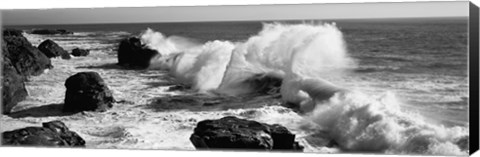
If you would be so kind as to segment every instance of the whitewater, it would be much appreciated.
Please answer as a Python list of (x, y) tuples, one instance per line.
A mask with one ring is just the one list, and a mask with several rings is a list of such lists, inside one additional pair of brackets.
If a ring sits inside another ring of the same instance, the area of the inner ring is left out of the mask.
[[(195, 149), (188, 139), (198, 121), (232, 115), (268, 123), (277, 123), (285, 126), (294, 133), (307, 152), (338, 153), (353, 152), (404, 154), (468, 155), (468, 126), (456, 125), (445, 125), (429, 117), (397, 97), (394, 89), (382, 88), (373, 92), (350, 86), (357, 83), (355, 79), (347, 79), (359, 65), (358, 60), (352, 58), (347, 50), (348, 45), (342, 32), (335, 23), (311, 24), (298, 24), (264, 23), (260, 32), (242, 41), (214, 40), (203, 42), (190, 38), (177, 35), (165, 35), (152, 29), (147, 29), (139, 35), (143, 44), (158, 51), (162, 56), (152, 59), (150, 68), (146, 70), (126, 70), (115, 66), (116, 58), (104, 51), (112, 45), (87, 45), (95, 49), (89, 58), (74, 58), (70, 60), (52, 59), (55, 68), (27, 83), (27, 88), (31, 96), (14, 109), (20, 112), (17, 117), (2, 116), (2, 131), (40, 123), (49, 120), (61, 120), (87, 140), (87, 148), (183, 149)], [(99, 72), (114, 93), (114, 97), (125, 101), (115, 104), (114, 108), (104, 113), (85, 112), (72, 115), (60, 115), (54, 112), (49, 115), (21, 115), (22, 110), (37, 109), (46, 104), (47, 108), (55, 110), (62, 101), (65, 90), (62, 83), (69, 75), (86, 70)], [(247, 80), (259, 76), (268, 76), (282, 80), (279, 92), (280, 98), (270, 95), (250, 95), (258, 88)], [(68, 38), (86, 40), (75, 43), (58, 36), (50, 37), (59, 40), (59, 44), (68, 50), (92, 40), (88, 34), (77, 33)], [(24, 34), (35, 46), (46, 36)], [(195, 105), (196, 100), (220, 102), (215, 106), (201, 106)], [(179, 85), (191, 87), (184, 91), (170, 91), (169, 87)], [(336, 142), (338, 147), (326, 147), (332, 141)], [(125, 36), (123, 32), (111, 36)]]

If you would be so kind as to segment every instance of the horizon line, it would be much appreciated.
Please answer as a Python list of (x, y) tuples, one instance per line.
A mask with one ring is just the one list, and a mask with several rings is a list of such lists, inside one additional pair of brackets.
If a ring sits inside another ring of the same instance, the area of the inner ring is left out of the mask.
[[(42, 24), (0, 24), (0, 26), (4, 27), (5, 26), (38, 26), (61, 25), (99, 25), (106, 24), (104, 25), (113, 24), (139, 24), (162, 23), (200, 23), (204, 22), (206, 23), (237, 22), (280, 22), (293, 21), (312, 20), (316, 20), (320, 21), (325, 20), (340, 20), (338, 21), (347, 20), (388, 20), (411, 19), (437, 19), (446, 18), (455, 19), (466, 18), (468, 21), (468, 16), (427, 16), (423, 17), (393, 17), (389, 18), (385, 17), (377, 17), (367, 18), (363, 17), (357, 18), (336, 18), (314, 19), (282, 19), (254, 20), (246, 20), (242, 19), (236, 20), (210, 20), (188, 21), (163, 21), (141, 22), (114, 22), (104, 23), (100, 22), (96, 23), (62, 23)], [(3, 23), (3, 19), (2, 22)]]

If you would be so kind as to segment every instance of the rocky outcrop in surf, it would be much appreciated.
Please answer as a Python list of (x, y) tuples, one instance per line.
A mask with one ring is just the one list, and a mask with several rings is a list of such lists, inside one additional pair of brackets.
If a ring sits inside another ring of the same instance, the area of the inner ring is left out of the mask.
[(302, 151), (304, 148), (295, 141), (295, 134), (293, 134), (286, 128), (277, 124), (272, 125), (244, 119), (240, 119), (232, 116), (228, 116), (217, 120), (206, 120), (199, 122), (194, 130), (194, 133), (191, 135), (190, 140), (197, 149), (243, 149), (247, 150), (251, 149), (289, 151)]
[(6, 50), (2, 52), (4, 57), (9, 59), (11, 62), (20, 73), (25, 76), (35, 75), (40, 75), (46, 69), (53, 68), (53, 67), (48, 57), (46, 56), (35, 47), (22, 35), (18, 33), (12, 33), (12, 31), (6, 31), (3, 35), (3, 43), (6, 47)]
[(65, 30), (66, 29), (58, 29), (54, 30), (50, 29), (36, 29), (29, 32), (32, 34), (49, 35), (53, 35), (58, 34), (62, 35), (67, 34), (73, 34), (73, 32)]
[(151, 62), (152, 58), (159, 57), (160, 55), (157, 50), (150, 49), (141, 43), (140, 39), (135, 37), (131, 37), (129, 38), (123, 39), (120, 43), (118, 50), (118, 65), (119, 65), (131, 68), (140, 68), (144, 69), (149, 67)]
[(23, 31), (22, 30), (10, 29), (4, 29), (3, 32), (3, 36), (24, 36), (22, 35)]
[(32, 46), (30, 42), (22, 35), (22, 31), (10, 29), (3, 30), (2, 49), (3, 58), (2, 63), (3, 68), (2, 75), (5, 77), (2, 77), (2, 114), (9, 114), (13, 108), (19, 102), (25, 99), (28, 94), (25, 87), (26, 78), (32, 75), (40, 75), (45, 70), (53, 67), (49, 59), (36, 48)]
[(85, 49), (76, 48), (74, 49), (73, 49), (71, 54), (74, 56), (78, 57), (81, 56), (85, 56), (89, 55), (90, 51), (91, 50)]
[(68, 78), (65, 83), (66, 88), (67, 88), (64, 102), (65, 102), (63, 109), (64, 112), (70, 112), (93, 111), (105, 111), (113, 106), (114, 98), (110, 90), (98, 73), (94, 72), (80, 72)]
[(84, 147), (85, 143), (84, 139), (74, 132), (69, 130), (63, 122), (59, 121), (49, 121), (51, 122), (42, 123), (42, 127), (28, 127), (11, 131), (7, 131), (2, 133), (2, 145), (10, 145), (33, 146), (42, 146), (73, 147)]
[[(4, 114), (8, 114), (17, 103), (25, 99), (28, 94), (26, 89), (25, 86), (24, 79), (25, 79), (16, 69), (9, 59), (10, 58), (3, 57), (1, 58), (0, 59), (3, 63), (2, 80), (2, 113)], [(2, 43), (2, 52), (6, 53), (7, 49), (6, 46)]]
[(262, 94), (262, 95), (267, 94), (271, 95), (280, 93), (280, 88), (282, 84), (282, 78), (271, 75), (263, 74), (258, 74), (244, 81), (244, 84), (251, 87), (253, 93)]
[(38, 46), (38, 49), (48, 57), (48, 58), (52, 58), (61, 56), (63, 60), (64, 59), (69, 59), (71, 58), (70, 54), (61, 47), (56, 43), (53, 41), (49, 39), (48, 39), (44, 41)]

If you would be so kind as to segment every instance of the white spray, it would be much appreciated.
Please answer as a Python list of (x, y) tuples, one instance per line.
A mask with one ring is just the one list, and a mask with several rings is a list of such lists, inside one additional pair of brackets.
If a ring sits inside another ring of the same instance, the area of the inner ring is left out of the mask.
[(148, 30), (142, 36), (142, 41), (152, 48), (156, 49), (165, 56), (159, 61), (180, 82), (190, 84), (197, 90), (201, 92), (207, 92), (211, 90), (221, 93), (232, 95), (237, 95), (250, 92), (249, 86), (242, 84), (248, 79), (258, 74), (266, 74), (284, 78), (281, 89), (282, 99), (288, 102), (299, 104), (301, 109), (306, 112), (310, 112), (306, 117), (320, 126), (345, 150), (356, 151), (380, 151), (394, 153), (451, 154), (464, 154), (455, 143), (459, 138), (469, 134), (464, 127), (447, 128), (426, 123), (420, 116), (401, 111), (399, 103), (391, 93), (377, 98), (338, 87), (323, 79), (327, 76), (336, 75), (341, 75), (344, 69), (356, 66), (347, 54), (342, 34), (334, 24), (326, 24), (318, 25), (304, 24), (290, 25), (274, 23), (275, 24), (265, 24), (261, 32), (242, 43), (234, 43), (226, 41), (211, 41), (200, 46), (195, 44), (184, 44), (184, 41), (174, 40), (159, 33)]

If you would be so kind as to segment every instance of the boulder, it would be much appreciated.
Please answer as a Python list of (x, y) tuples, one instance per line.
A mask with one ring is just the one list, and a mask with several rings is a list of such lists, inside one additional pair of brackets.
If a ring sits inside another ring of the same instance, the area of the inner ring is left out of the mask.
[(2, 44), (6, 46), (6, 50), (2, 52), (4, 57), (9, 59), (11, 63), (17, 70), (21, 75), (25, 76), (36, 75), (40, 75), (46, 69), (52, 68), (50, 59), (41, 52), (35, 47), (24, 37), (20, 34), (14, 33), (4, 33)]
[(142, 45), (140, 39), (135, 37), (131, 37), (129, 38), (123, 39), (120, 43), (118, 50), (118, 65), (135, 68), (148, 68), (150, 65), (150, 61), (154, 58), (160, 55), (156, 50), (153, 50), (148, 48), (144, 45)]
[(114, 100), (112, 93), (98, 73), (94, 72), (80, 72), (68, 78), (65, 83), (66, 89), (66, 93), (64, 103), (63, 111), (66, 112), (97, 111), (105, 111), (113, 106)]
[(73, 34), (73, 32), (68, 31), (64, 29), (58, 29), (54, 30), (50, 29), (36, 29), (30, 32), (32, 34), (49, 35), (62, 34), (60, 35), (67, 34)]
[(23, 33), (22, 35), (23, 31), (22, 30), (10, 29), (4, 29), (3, 32), (3, 36), (22, 36), (23, 38)]
[(298, 144), (295, 140), (295, 135), (290, 132), (287, 128), (277, 124), (272, 125), (244, 119), (240, 119), (232, 116), (228, 116), (217, 120), (206, 120), (199, 122), (194, 130), (194, 133), (191, 135), (190, 140), (197, 149), (243, 149), (270, 150), (293, 151), (302, 151), (303, 147)]
[(76, 49), (73, 49), (71, 54), (74, 56), (85, 56), (89, 55), (89, 51), (91, 50), (82, 49), (78, 48), (74, 48)]
[(60, 56), (63, 58), (61, 59), (69, 59), (71, 58), (68, 52), (66, 51), (56, 43), (53, 41), (49, 39), (48, 39), (44, 41), (38, 46), (38, 49), (43, 53), (49, 58), (52, 58)]
[(28, 127), (11, 131), (7, 131), (2, 133), (2, 145), (11, 145), (34, 146), (48, 146), (71, 147), (85, 147), (85, 141), (78, 134), (74, 132), (69, 130), (63, 122), (59, 121), (52, 121), (50, 122), (42, 123), (42, 127)]
[[(2, 112), (3, 114), (7, 114), (11, 112), (12, 108), (19, 102), (25, 99), (28, 95), (27, 90), (26, 90), (24, 81), (25, 79), (16, 69), (8, 58), (3, 58), (2, 62), (3, 64), (3, 68), (1, 80), (2, 82)], [(6, 52), (3, 50), (5, 50), (4, 45), (2, 45), (2, 52)]]
[(281, 77), (277, 77), (273, 75), (262, 74), (258, 74), (244, 81), (244, 83), (252, 89), (253, 89), (253, 93), (260, 94), (276, 94), (280, 93), (280, 88), (283, 79)]

